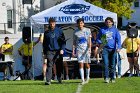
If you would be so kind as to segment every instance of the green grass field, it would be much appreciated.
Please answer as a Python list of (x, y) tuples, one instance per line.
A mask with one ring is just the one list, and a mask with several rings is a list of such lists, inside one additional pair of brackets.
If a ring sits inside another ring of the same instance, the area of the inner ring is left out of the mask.
[[(45, 86), (43, 81), (26, 81), (22, 80), (24, 81), (0, 81), (0, 93), (76, 93), (78, 86), (80, 82), (80, 80), (74, 80), (64, 81), (63, 84), (59, 84), (55, 81), (53, 81), (51, 85), (47, 86), (46, 84)], [(134, 77), (130, 78), (124, 77), (126, 78), (116, 79), (116, 83), (108, 83), (110, 84), (104, 83), (103, 79), (91, 79), (89, 83), (84, 85), (82, 85), (81, 91), (78, 93), (140, 93), (140, 77)]]

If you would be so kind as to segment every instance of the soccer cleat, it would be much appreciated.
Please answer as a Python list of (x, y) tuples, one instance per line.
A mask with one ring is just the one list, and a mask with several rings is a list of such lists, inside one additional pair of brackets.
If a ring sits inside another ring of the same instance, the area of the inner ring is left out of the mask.
[(51, 82), (45, 82), (45, 85), (51, 85)]
[(115, 80), (116, 79), (116, 75), (114, 75)]
[(111, 83), (115, 83), (115, 79), (111, 79)]
[(89, 79), (86, 79), (85, 83), (86, 85), (89, 81)]
[(109, 83), (109, 79), (105, 79), (105, 83)]
[(85, 81), (83, 81), (79, 84), (83, 85), (86, 84)]
[(118, 78), (121, 78), (121, 75), (118, 75)]

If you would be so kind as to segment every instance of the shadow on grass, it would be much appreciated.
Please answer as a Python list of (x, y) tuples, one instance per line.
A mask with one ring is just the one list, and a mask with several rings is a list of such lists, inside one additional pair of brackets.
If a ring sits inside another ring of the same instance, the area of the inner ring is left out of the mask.
[[(13, 85), (11, 86), (16, 85), (45, 85), (45, 82), (43, 81), (0, 81), (0, 85)], [(52, 81), (51, 84), (54, 85), (59, 85), (72, 84), (77, 84), (81, 82), (76, 81), (72, 80), (74, 81), (62, 81), (62, 84), (57, 82), (58, 81)]]
[(11, 86), (16, 85), (45, 85), (45, 83), (41, 82), (43, 83), (36, 83), (32, 82), (32, 83), (25, 82), (21, 82), (17, 83), (16, 81), (16, 83), (12, 82), (13, 83), (7, 82), (9, 83), (0, 83), (0, 85), (13, 85)]

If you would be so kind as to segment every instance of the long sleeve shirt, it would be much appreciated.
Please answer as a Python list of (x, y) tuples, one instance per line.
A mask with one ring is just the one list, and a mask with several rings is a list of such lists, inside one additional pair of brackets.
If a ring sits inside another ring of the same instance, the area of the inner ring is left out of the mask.
[(97, 37), (98, 40), (100, 44), (102, 43), (101, 38), (104, 34), (106, 37), (107, 42), (105, 46), (106, 48), (113, 49), (120, 49), (121, 47), (121, 37), (119, 32), (118, 29), (113, 26), (111, 28), (105, 27), (101, 28)]
[(43, 51), (45, 55), (46, 51), (51, 51), (64, 50), (65, 48), (65, 37), (61, 29), (60, 29), (56, 27), (56, 28), (53, 29), (55, 30), (49, 30), (44, 32), (43, 47)]

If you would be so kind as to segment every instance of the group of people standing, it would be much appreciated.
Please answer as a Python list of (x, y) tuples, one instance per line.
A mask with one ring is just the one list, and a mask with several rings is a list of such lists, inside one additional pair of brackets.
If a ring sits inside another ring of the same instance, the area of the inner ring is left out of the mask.
[[(106, 83), (109, 83), (111, 81), (113, 84), (115, 81), (114, 75), (115, 71), (115, 64), (116, 56), (117, 52), (119, 52), (121, 48), (121, 37), (118, 30), (117, 29), (113, 24), (114, 24), (113, 19), (111, 17), (107, 17), (105, 20), (105, 27), (101, 28), (98, 34), (96, 40), (94, 37), (94, 41), (97, 42), (95, 45), (92, 46), (97, 50), (95, 52), (97, 59), (98, 63), (99, 61), (98, 59), (100, 50), (102, 50), (102, 56), (104, 68), (104, 79)], [(81, 84), (85, 84), (89, 82), (90, 67), (89, 63), (91, 63), (90, 56), (91, 55), (92, 39), (91, 39), (92, 37), (90, 29), (84, 27), (84, 20), (81, 18), (77, 20), (78, 29), (74, 31), (73, 46), (73, 56), (75, 56), (74, 51), (76, 47), (77, 53), (77, 57), (79, 65), (79, 71), (81, 76), (82, 82)], [(84, 79), (84, 72), (83, 67), (85, 63), (86, 69), (86, 79)], [(96, 49), (98, 47), (100, 49)]]
[[(81, 83), (82, 85), (88, 83), (90, 78), (90, 65), (91, 61), (90, 56), (91, 58), (92, 45), (96, 49), (94, 54), (96, 54), (93, 56), (97, 57), (97, 61), (99, 62), (98, 58), (99, 56), (98, 50), (101, 50), (103, 49), (102, 54), (103, 61), (104, 65), (104, 78), (106, 83), (112, 82), (115, 82), (114, 74), (115, 72), (115, 66), (116, 56), (117, 52), (119, 52), (121, 48), (121, 37), (117, 28), (115, 28), (113, 20), (111, 17), (107, 17), (105, 21), (106, 26), (100, 29), (99, 34), (98, 32), (97, 38), (94, 38), (94, 41), (97, 42), (95, 46), (91, 43), (93, 42), (91, 30), (90, 29), (85, 27), (84, 20), (85, 19), (79, 18), (77, 21), (77, 27), (78, 27), (73, 34), (73, 45), (72, 56), (77, 58), (79, 66), (79, 71), (81, 78), (82, 82)], [(55, 26), (56, 24), (55, 20), (52, 18), (50, 18), (49, 21), (49, 28), (44, 34), (43, 48), (44, 54), (47, 58), (47, 70), (46, 85), (50, 85), (51, 83), (52, 71), (53, 63), (56, 63), (57, 73), (59, 83), (62, 83), (62, 77), (61, 79), (62, 71), (62, 66), (63, 62), (62, 57), (65, 47), (66, 42), (64, 42), (65, 40), (64, 34), (63, 34), (62, 30), (61, 30)], [(85, 80), (84, 69), (84, 65), (86, 69), (86, 78)]]
[[(102, 49), (102, 55), (104, 71), (104, 77), (105, 83), (109, 83), (110, 82), (114, 83), (115, 82), (116, 68), (115, 70), (116, 64), (116, 59), (119, 63), (119, 70), (118, 77), (121, 77), (121, 66), (120, 68), (121, 63), (120, 59), (123, 57), (120, 54), (121, 48), (126, 48), (127, 52), (128, 61), (130, 65), (130, 77), (132, 76), (133, 68), (132, 66), (136, 66), (137, 75), (139, 76), (138, 54), (138, 53), (140, 49), (140, 42), (139, 38), (135, 38), (133, 39), (134, 43), (134, 50), (133, 52), (131, 48), (132, 44), (130, 40), (128, 40), (132, 38), (127, 37), (124, 41), (122, 45), (121, 44), (121, 38), (120, 34), (118, 30), (114, 25), (114, 21), (111, 17), (107, 17), (105, 20), (105, 27), (103, 27), (98, 31), (100, 32), (91, 32), (91, 30), (90, 29), (85, 27), (84, 19), (80, 18), (77, 21), (77, 28), (74, 32), (73, 35), (72, 56), (77, 58), (79, 66), (79, 71), (81, 78), (81, 83), (82, 85), (88, 83), (90, 79), (90, 71), (91, 55), (94, 48), (94, 57), (98, 58), (97, 59), (97, 62), (99, 62), (99, 54)], [(50, 18), (49, 21), (49, 25), (47, 29), (44, 33), (43, 44), (43, 53), (45, 60), (43, 67), (45, 72), (44, 75), (46, 82), (45, 80), (45, 85), (50, 85), (51, 83), (52, 76), (53, 72), (52, 69), (55, 62), (56, 67), (57, 79), (59, 83), (62, 83), (63, 65), (63, 55), (65, 50), (66, 42), (65, 37), (63, 32), (60, 28), (56, 27), (56, 22), (54, 18)], [(35, 42), (26, 42), (18, 49), (19, 53), (23, 58), (23, 64), (25, 67), (25, 69), (29, 69), (31, 67), (32, 57), (32, 50), (28, 51), (28, 47), (30, 49), (40, 41), (40, 36), (39, 39)], [(86, 69), (86, 79), (84, 76), (84, 65)], [(133, 58), (133, 53), (134, 52), (134, 61)], [(2, 51), (1, 49), (1, 53), (3, 53)]]

